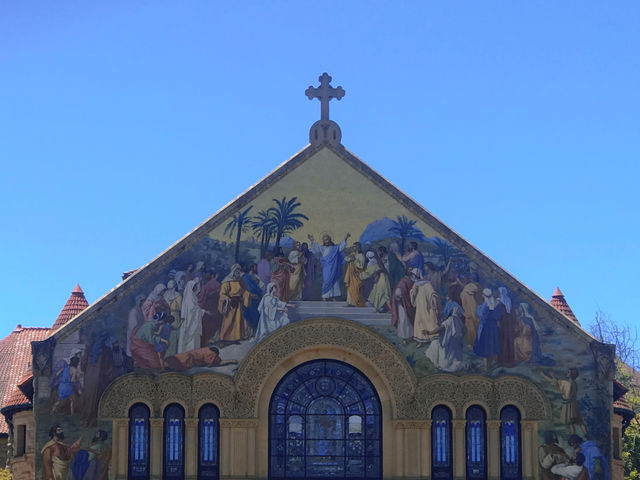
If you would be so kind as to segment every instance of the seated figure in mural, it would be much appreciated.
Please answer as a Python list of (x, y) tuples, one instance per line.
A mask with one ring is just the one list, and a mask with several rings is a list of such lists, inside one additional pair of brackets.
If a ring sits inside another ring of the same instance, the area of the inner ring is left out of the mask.
[(256, 331), (255, 339), (257, 343), (274, 331), (288, 324), (289, 320), (287, 313), (287, 307), (292, 306), (280, 300), (277, 295), (277, 286), (273, 281), (267, 286), (265, 295), (262, 298), (258, 306), (259, 316), (259, 322)]
[(601, 451), (594, 441), (588, 440), (584, 440), (577, 435), (573, 434), (568, 438), (568, 444), (573, 447), (576, 453), (576, 461), (579, 454), (584, 455), (584, 465), (588, 472), (588, 476), (582, 477), (589, 480), (610, 480), (610, 473), (606, 457)]
[(553, 466), (551, 469), (552, 474), (556, 475), (558, 479), (571, 480), (591, 480), (585, 465), (585, 456), (581, 453), (577, 453), (574, 460), (569, 463), (561, 463)]
[(304, 285), (306, 258), (301, 250), (301, 243), (298, 241), (294, 241), (292, 250), (289, 252), (288, 260), (292, 267), (289, 278), (289, 300), (297, 301), (302, 299), (302, 293)]
[(410, 293), (411, 302), (415, 309), (414, 327), (413, 338), (418, 344), (416, 348), (420, 348), (437, 337), (439, 333), (424, 333), (427, 332), (435, 332), (438, 326), (438, 321), (441, 310), (441, 302), (440, 297), (434, 289), (430, 282), (423, 279), (421, 271), (417, 268), (413, 268), (413, 273), (416, 279)]
[(504, 305), (494, 296), (491, 289), (485, 288), (482, 293), (484, 301), (477, 309), (477, 313), (480, 320), (476, 341), (473, 346), (473, 350), (476, 355), (485, 358), (485, 370), (488, 372), (493, 366), (500, 351), (500, 337), (499, 324), (506, 312)]
[(344, 260), (344, 250), (348, 239), (351, 233), (347, 233), (345, 237), (340, 244), (335, 245), (329, 234), (322, 234), (322, 246), (315, 242), (313, 235), (308, 235), (311, 245), (311, 250), (320, 260), (322, 267), (322, 276), (323, 280), (322, 285), (321, 294), (323, 301), (334, 300), (342, 295), (340, 283), (342, 279), (342, 267)]
[(92, 439), (88, 448), (79, 450), (74, 459), (72, 466), (72, 470), (73, 480), (107, 480), (108, 476), (109, 462), (111, 458), (111, 448), (107, 441), (108, 435), (106, 431), (102, 430), (98, 430)]
[(578, 386), (576, 380), (579, 376), (579, 372), (577, 368), (569, 368), (566, 373), (566, 380), (559, 380), (551, 373), (540, 372), (542, 376), (555, 385), (562, 395), (562, 402), (561, 419), (568, 427), (571, 434), (574, 434), (576, 424), (586, 436), (587, 431), (579, 409), (578, 394)]
[(345, 256), (345, 261), (347, 266), (345, 272), (344, 281), (347, 291), (347, 306), (362, 307), (366, 306), (362, 293), (362, 279), (359, 277), (364, 270), (365, 259), (360, 242), (354, 242), (351, 252)]
[(237, 360), (222, 360), (219, 354), (219, 349), (214, 346), (210, 346), (177, 354), (173, 356), (165, 358), (164, 363), (167, 368), (178, 371), (185, 371), (195, 367), (218, 367), (233, 364), (238, 364)]
[(562, 480), (562, 475), (558, 474), (552, 472), (552, 467), (559, 464), (565, 464), (569, 462), (569, 457), (563, 448), (558, 443), (558, 439), (556, 433), (552, 431), (544, 431), (544, 444), (539, 447), (538, 452), (539, 461), (541, 469), (541, 480)]
[(426, 357), (440, 370), (448, 372), (455, 372), (467, 368), (467, 362), (463, 362), (463, 351), (465, 331), (464, 326), (462, 309), (456, 302), (449, 302), (445, 308), (445, 319), (435, 330), (428, 330), (424, 332), (427, 335), (432, 335), (439, 334), (438, 339), (432, 342), (425, 352)]
[(41, 450), (42, 458), (43, 480), (67, 480), (71, 462), (81, 446), (82, 442), (82, 436), (70, 446), (63, 443), (64, 437), (63, 429), (60, 425), (56, 425), (50, 428), (49, 435), (50, 439)]
[(150, 321), (153, 317), (153, 315), (159, 311), (162, 311), (169, 316), (170, 312), (170, 308), (162, 296), (166, 290), (166, 286), (162, 283), (158, 283), (142, 304), (141, 309), (144, 317), (146, 321)]
[(368, 296), (367, 301), (375, 308), (377, 312), (390, 311), (390, 289), (389, 276), (387, 271), (374, 251), (369, 251), (366, 256), (368, 262), (364, 272), (361, 273), (360, 277), (363, 281), (369, 278), (373, 279), (373, 283), (372, 288)]
[(258, 297), (248, 290), (242, 279), (242, 270), (239, 264), (232, 265), (230, 273), (223, 279), (221, 286), (218, 310), (222, 315), (222, 322), (219, 339), (231, 341), (244, 340), (249, 336), (249, 326), (244, 316), (243, 310), (249, 306), (250, 299)]
[(397, 335), (405, 346), (413, 337), (414, 328), (415, 308), (411, 302), (410, 292), (414, 284), (414, 279), (411, 268), (407, 268), (405, 276), (400, 279), (394, 290), (391, 301), (392, 325), (396, 328)]

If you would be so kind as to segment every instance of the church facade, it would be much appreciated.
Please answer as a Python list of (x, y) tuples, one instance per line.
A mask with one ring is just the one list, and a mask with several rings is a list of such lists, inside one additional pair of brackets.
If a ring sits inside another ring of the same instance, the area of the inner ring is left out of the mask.
[(328, 117), (328, 99), (343, 96), (321, 76), (321, 88), (306, 91), (323, 102), (322, 119), (311, 128), (311, 144), (42, 342), (33, 343), (36, 479), (256, 479), (347, 478), (502, 479), (619, 478), (619, 421), (612, 412), (614, 349), (596, 340), (341, 146), (339, 127)]

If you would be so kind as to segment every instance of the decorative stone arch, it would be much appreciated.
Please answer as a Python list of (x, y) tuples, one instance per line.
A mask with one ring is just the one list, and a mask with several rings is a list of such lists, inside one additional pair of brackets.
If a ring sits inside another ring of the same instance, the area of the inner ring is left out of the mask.
[[(149, 407), (151, 415), (150, 422), (151, 458), (162, 459), (163, 421), (164, 408), (169, 404), (178, 403), (185, 409), (185, 471), (187, 478), (194, 478), (197, 468), (197, 446), (198, 410), (204, 403), (213, 403), (218, 407), (221, 416), (234, 416), (234, 381), (228, 376), (212, 373), (197, 374), (192, 376), (178, 373), (163, 373), (159, 375), (150, 375), (131, 373), (118, 378), (106, 389), (101, 398), (98, 411), (99, 419), (112, 421), (112, 450), (111, 471), (115, 472), (115, 479), (127, 479), (129, 430), (129, 408), (136, 403), (143, 403)], [(161, 478), (161, 462), (151, 462), (151, 478)]]
[(264, 403), (265, 398), (269, 399), (272, 392), (280, 378), (293, 367), (308, 360), (323, 358), (331, 358), (344, 361), (361, 370), (371, 380), (379, 395), (382, 403), (389, 402), (389, 411), (384, 413), (394, 418), (405, 418), (410, 414), (416, 383), (415, 375), (404, 358), (393, 344), (367, 327), (355, 322), (333, 318), (319, 318), (300, 321), (278, 330), (257, 345), (246, 357), (235, 376), (236, 394), (236, 413), (238, 418), (258, 418)]
[[(522, 377), (508, 376), (494, 378), (475, 375), (457, 376), (446, 374), (438, 374), (422, 379), (418, 385), (415, 397), (415, 411), (417, 415), (426, 415), (429, 419), (432, 409), (437, 405), (443, 404), (451, 407), (453, 402), (453, 439), (455, 451), (464, 451), (466, 418), (465, 414), (468, 407), (475, 404), (480, 405), (485, 409), (487, 420), (488, 473), (490, 478), (499, 478), (500, 410), (507, 405), (512, 405), (518, 408), (521, 414), (522, 436), (522, 462), (524, 478), (537, 478), (538, 465), (537, 456), (538, 441), (537, 434), (539, 423), (551, 419), (551, 407), (548, 400), (534, 383)], [(465, 455), (454, 455), (454, 477), (464, 478), (465, 474)]]
[(391, 343), (370, 329), (354, 322), (331, 318), (318, 318), (294, 323), (271, 334), (251, 351), (240, 367), (235, 377), (238, 418), (256, 418), (254, 455), (256, 468), (255, 473), (259, 478), (266, 478), (268, 474), (268, 456), (269, 406), (272, 394), (280, 380), (295, 367), (308, 361), (319, 359), (332, 359), (345, 362), (359, 370), (371, 381), (379, 396), (382, 410), (382, 431), (387, 432), (383, 441), (383, 474), (385, 478), (394, 476), (394, 455), (398, 453), (393, 441), (395, 426), (393, 420), (408, 415), (415, 388), (415, 377), (405, 359)]

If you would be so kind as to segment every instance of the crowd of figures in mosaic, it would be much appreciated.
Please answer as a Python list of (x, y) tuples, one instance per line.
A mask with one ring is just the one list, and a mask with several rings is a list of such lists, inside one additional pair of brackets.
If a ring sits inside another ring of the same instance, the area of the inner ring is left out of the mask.
[[(419, 377), (439, 372), (496, 376), (507, 373), (524, 376), (543, 386), (553, 402), (554, 418), (541, 433), (541, 468), (550, 474), (581, 450), (586, 469), (595, 475), (596, 468), (606, 473), (609, 433), (598, 419), (609, 415), (608, 394), (596, 380), (595, 361), (584, 345), (566, 344), (556, 325), (453, 245), (438, 236), (418, 220), (396, 211), (371, 219), (363, 231), (314, 231), (313, 219), (297, 196), (272, 199), (270, 207), (247, 205), (174, 260), (154, 278), (105, 310), (99, 319), (81, 326), (74, 344), (59, 345), (52, 354), (48, 386), (39, 389), (40, 412), (47, 412), (52, 424), (50, 439), (62, 439), (65, 414), (74, 417), (67, 422), (73, 431), (81, 432), (98, 427), (90, 442), (76, 442), (66, 448), (73, 459), (73, 479), (104, 478), (88, 472), (105, 472), (110, 427), (97, 424), (98, 403), (104, 390), (116, 378), (128, 372), (216, 372), (232, 375), (248, 352), (264, 338), (291, 323), (314, 317), (337, 317), (361, 322), (393, 342)], [(42, 448), (43, 471), (56, 466), (48, 464), (49, 443)]]

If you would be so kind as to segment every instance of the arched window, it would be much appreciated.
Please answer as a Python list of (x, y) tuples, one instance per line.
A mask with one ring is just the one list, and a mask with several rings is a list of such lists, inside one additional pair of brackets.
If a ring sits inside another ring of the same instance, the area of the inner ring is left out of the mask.
[(483, 480), (487, 478), (486, 443), (486, 414), (482, 407), (475, 405), (468, 408), (466, 414), (466, 427), (465, 431), (466, 437), (466, 478), (469, 480)]
[(517, 479), (521, 478), (521, 446), (520, 423), (520, 414), (517, 408), (510, 406), (506, 406), (501, 411), (500, 416), (501, 424), (500, 428), (501, 446), (501, 480), (507, 480)]
[(199, 411), (199, 421), (198, 428), (199, 442), (198, 479), (217, 479), (219, 475), (219, 409), (214, 405), (208, 404), (201, 407)]
[(163, 454), (163, 479), (184, 479), (184, 418), (185, 414), (182, 406), (178, 404), (171, 404), (165, 408), (164, 415), (164, 431)]
[(292, 370), (279, 382), (271, 398), (269, 428), (269, 478), (273, 480), (297, 478), (321, 478), (380, 479), (382, 475), (381, 456), (381, 407), (377, 393), (368, 379), (360, 372), (348, 364), (332, 360), (316, 360), (301, 365)]
[(432, 479), (451, 479), (453, 475), (451, 422), (452, 414), (448, 407), (440, 405), (435, 407), (432, 412), (431, 418), (432, 422), (431, 427), (431, 440), (432, 450), (431, 454), (432, 464)]
[(147, 480), (149, 477), (149, 441), (150, 433), (149, 422), (150, 412), (148, 407), (144, 404), (139, 403), (132, 406), (129, 412), (129, 448), (128, 471), (128, 478), (134, 480)]

